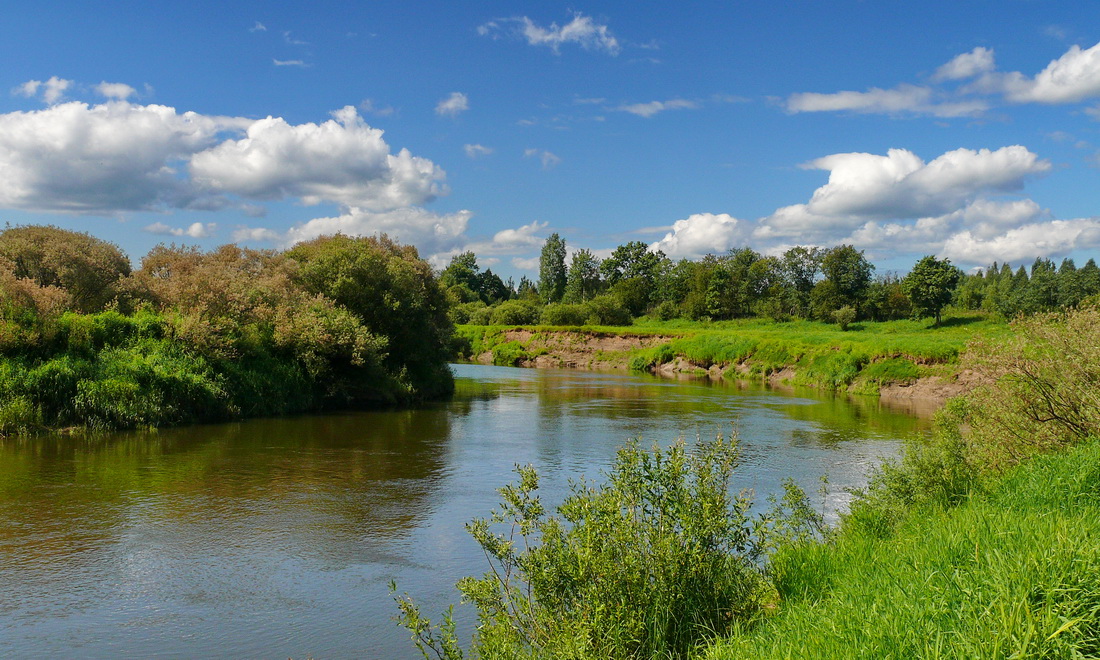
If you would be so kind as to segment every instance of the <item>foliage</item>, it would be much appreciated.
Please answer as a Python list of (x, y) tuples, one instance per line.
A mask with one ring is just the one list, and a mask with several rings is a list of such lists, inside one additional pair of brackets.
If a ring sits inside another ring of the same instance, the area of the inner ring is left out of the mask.
[(1086, 658), (1100, 654), (1100, 488), (1100, 444), (1091, 442), (1070, 452), (1042, 457), (990, 483), (947, 509), (936, 501), (899, 507), (895, 522), (886, 533), (859, 525), (843, 528), (828, 544), (788, 545), (774, 557), (769, 572), (780, 594), (778, 611), (738, 630), (734, 635), (713, 645), (704, 656), (716, 660), (731, 658)]
[(995, 380), (975, 393), (960, 420), (971, 428), (967, 441), (971, 449), (984, 462), (1001, 468), (1018, 463), (1037, 453), (1050, 451), (1100, 435), (1100, 309), (1091, 306), (1075, 310), (1024, 317), (1014, 322), (1012, 334), (1001, 343), (978, 339), (969, 349), (964, 365)]
[[(689, 451), (682, 441), (665, 450), (658, 447), (647, 453), (634, 442), (621, 449), (603, 484), (573, 483), (570, 496), (557, 509), (558, 516), (548, 516), (537, 494), (538, 478), (533, 467), (517, 468), (521, 480), (500, 490), (504, 502), (489, 519), (474, 520), (467, 528), (486, 553), (491, 570), (480, 578), (465, 578), (457, 584), (464, 597), (478, 609), (478, 626), (469, 651), (477, 657), (630, 658), (685, 657), (698, 645), (756, 614), (769, 595), (759, 562), (780, 536), (807, 538), (818, 521), (812, 516), (751, 516), (748, 495), (731, 496), (728, 483), (737, 459), (736, 445), (720, 438)], [(450, 617), (434, 629), (407, 596), (397, 599), (406, 626), (427, 658), (430, 650), (442, 659), (463, 657)], [(792, 489), (788, 502), (804, 515), (804, 496)]]
[(942, 310), (950, 301), (962, 274), (960, 270), (951, 264), (949, 259), (939, 260), (932, 256), (926, 256), (919, 260), (902, 282), (902, 288), (912, 303), (914, 312), (922, 316), (934, 316), (936, 325), (940, 323)]
[[(19, 264), (0, 256), (0, 435), (69, 427), (104, 429), (157, 426), (336, 407), (400, 402), (449, 392), (453, 382), (446, 361), (452, 346), (445, 296), (428, 267), (413, 250), (384, 239), (325, 238), (295, 247), (293, 256), (228, 245), (206, 253), (193, 248), (157, 246), (142, 261), (142, 269), (129, 275), (128, 261), (113, 247), (83, 234), (30, 226), (0, 233), (0, 247), (26, 249)], [(110, 294), (111, 310), (90, 313), (85, 310), (103, 303)], [(99, 299), (87, 293), (88, 282), (100, 283)]]
[(542, 309), (539, 320), (539, 323), (543, 325), (564, 326), (578, 326), (583, 325), (587, 319), (587, 310), (584, 305), (576, 304), (563, 304), (557, 303), (547, 305)]
[[(5, 271), (18, 280), (28, 280), (45, 289), (58, 289), (65, 292), (72, 309), (83, 312), (94, 312), (102, 310), (120, 294), (120, 280), (130, 273), (130, 262), (117, 246), (84, 233), (73, 232), (52, 226), (19, 226), (0, 230), (0, 271)], [(0, 290), (5, 289), (4, 282), (0, 281)]]
[(453, 327), (448, 317), (446, 297), (428, 264), (419, 258), (415, 248), (398, 244), (384, 236), (355, 238), (337, 235), (298, 244), (285, 255), (298, 263), (292, 280), (311, 294), (320, 294), (355, 315), (370, 334), (386, 339), (387, 352), (382, 361), (384, 368), (398, 379), (407, 397), (420, 398), (437, 396), (453, 390), (453, 379), (447, 366), (449, 341)]
[(565, 302), (574, 304), (586, 302), (596, 295), (602, 287), (602, 281), (600, 275), (600, 261), (589, 249), (581, 249), (574, 253), (568, 270), (564, 298)]
[(630, 325), (632, 321), (630, 313), (616, 296), (604, 294), (596, 297), (584, 304), (587, 325), (610, 325), (621, 326)]
[(490, 321), (491, 325), (520, 325), (533, 324), (538, 321), (540, 311), (538, 306), (534, 302), (522, 300), (510, 300), (494, 308), (491, 313)]
[(856, 318), (856, 310), (850, 306), (843, 306), (832, 313), (833, 318), (841, 330), (842, 331), (847, 331), (850, 324), (854, 322)]
[(566, 250), (565, 241), (556, 233), (552, 233), (545, 242), (542, 248), (540, 256), (539, 277), (538, 289), (544, 302), (549, 303), (560, 302), (566, 289), (567, 278), (565, 262)]
[(848, 305), (859, 311), (863, 295), (871, 283), (874, 267), (865, 257), (862, 251), (857, 251), (852, 245), (841, 245), (828, 250), (822, 258), (821, 268), (826, 280), (834, 285), (836, 294), (842, 305)]

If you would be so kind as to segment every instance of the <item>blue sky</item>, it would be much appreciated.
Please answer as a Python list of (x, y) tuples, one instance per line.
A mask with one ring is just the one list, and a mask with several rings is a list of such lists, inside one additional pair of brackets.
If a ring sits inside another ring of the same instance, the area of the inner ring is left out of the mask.
[(42, 3), (5, 11), (0, 40), (0, 219), (13, 223), (51, 223), (112, 240), (137, 259), (159, 242), (280, 248), (325, 233), (384, 233), (417, 246), (437, 267), (466, 249), (503, 276), (532, 275), (544, 237), (558, 231), (571, 249), (588, 248), (602, 255), (625, 241), (640, 240), (679, 259), (746, 245), (770, 254), (794, 245), (856, 244), (883, 270), (905, 270), (924, 253), (945, 256), (963, 266), (1100, 254), (1100, 2), (703, 2), (684, 5), (651, 2), (529, 3), (380, 2), (246, 3)]

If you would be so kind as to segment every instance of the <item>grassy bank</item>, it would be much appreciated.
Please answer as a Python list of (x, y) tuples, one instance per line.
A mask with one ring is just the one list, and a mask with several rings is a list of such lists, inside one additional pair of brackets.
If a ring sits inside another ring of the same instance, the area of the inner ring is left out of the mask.
[[(472, 657), (671, 658), (1082, 658), (1100, 655), (1100, 397), (1100, 309), (1089, 308), (1017, 320), (1009, 330), (980, 335), (957, 361), (959, 369), (982, 369), (989, 382), (953, 401), (940, 413), (934, 438), (909, 446), (901, 460), (881, 466), (836, 529), (824, 529), (809, 498), (793, 487), (766, 513), (748, 517), (745, 495), (730, 501), (729, 472), (716, 469), (705, 444), (697, 455), (645, 452), (628, 445), (602, 485), (581, 482), (556, 516), (547, 516), (533, 492), (535, 480), (503, 489), (503, 510), (469, 528), (496, 563), (483, 579), (465, 579), (458, 586), (478, 608), (479, 627), (470, 644)], [(433, 626), (404, 598), (401, 619), (427, 653), (434, 649), (440, 658), (463, 658), (452, 625)], [(654, 603), (666, 589), (669, 594), (701, 597)], [(624, 573), (615, 569), (632, 561), (639, 568)], [(618, 595), (607, 604), (598, 599), (607, 593)], [(642, 571), (660, 577), (637, 579)]]
[(704, 656), (714, 659), (739, 658), (1094, 658), (1100, 651), (1100, 444), (1093, 442), (1058, 455), (1043, 456), (980, 488), (956, 508), (927, 503), (909, 510), (887, 534), (879, 527), (851, 523), (830, 543), (789, 547), (772, 559), (771, 574), (779, 596), (777, 614), (754, 622), (711, 648)]
[[(1009, 325), (977, 314), (949, 316), (936, 328), (928, 321), (857, 322), (843, 332), (837, 325), (810, 321), (776, 322), (758, 319), (703, 324), (685, 321), (652, 322), (626, 327), (587, 326), (583, 327), (539, 326), (523, 327), (525, 339), (516, 339), (515, 326), (457, 326), (459, 352), (468, 360), (490, 355), (493, 363), (507, 365), (525, 364), (543, 355), (549, 365), (564, 350), (582, 350), (575, 338), (570, 349), (552, 338), (568, 334), (590, 337), (592, 363), (656, 372), (665, 364), (678, 370), (705, 370), (718, 366), (731, 378), (764, 378), (780, 373), (793, 384), (874, 394), (889, 383), (908, 384), (920, 378), (937, 376), (950, 379), (956, 372), (960, 354), (975, 336), (994, 340), (1007, 334)], [(599, 339), (606, 337), (638, 337), (643, 345), (625, 350), (601, 350)]]

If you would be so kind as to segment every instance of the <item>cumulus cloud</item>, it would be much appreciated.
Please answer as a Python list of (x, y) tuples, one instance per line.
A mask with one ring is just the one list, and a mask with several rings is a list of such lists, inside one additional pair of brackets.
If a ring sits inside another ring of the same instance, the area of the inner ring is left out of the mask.
[(358, 208), (350, 208), (338, 216), (317, 218), (291, 228), (285, 236), (285, 242), (292, 244), (325, 235), (340, 233), (355, 236), (370, 236), (384, 233), (398, 241), (416, 245), (423, 255), (450, 251), (466, 242), (465, 234), (472, 212), (464, 210), (448, 214), (438, 214), (419, 207), (404, 207), (381, 212), (376, 212)]
[(675, 99), (664, 102), (656, 101), (645, 103), (632, 104), (619, 106), (616, 110), (623, 111), (643, 117), (648, 118), (666, 110), (685, 109), (693, 109), (698, 108), (698, 104), (692, 101), (681, 99)]
[(993, 71), (995, 67), (994, 56), (994, 50), (982, 47), (977, 47), (971, 51), (959, 55), (937, 69), (933, 77), (936, 80), (960, 80), (970, 78)]
[(168, 235), (177, 237), (204, 238), (211, 236), (216, 229), (216, 223), (207, 223), (195, 222), (184, 228), (175, 228), (161, 222), (157, 222), (144, 227), (143, 230), (150, 233), (161, 235)]
[(1034, 102), (1048, 104), (1073, 103), (1100, 95), (1100, 43), (1087, 50), (1075, 45), (1059, 58), (1050, 62), (1044, 69), (1033, 78), (1028, 78), (1017, 72), (1002, 74), (997, 82), (1003, 87), (1008, 100), (1019, 103)]
[(560, 47), (565, 44), (576, 44), (587, 50), (602, 51), (615, 56), (621, 51), (620, 44), (607, 26), (595, 22), (592, 18), (576, 12), (570, 22), (560, 26), (555, 22), (543, 28), (526, 16), (494, 20), (479, 26), (478, 33), (484, 36), (498, 37), (503, 33), (526, 39), (528, 44), (535, 46), (548, 46), (556, 54), (560, 54)]
[(100, 95), (106, 98), (111, 99), (125, 100), (131, 96), (136, 94), (136, 89), (124, 83), (111, 83), (104, 81), (95, 87), (95, 91)]
[[(936, 86), (903, 83), (889, 89), (871, 88), (866, 91), (844, 91), (833, 93), (796, 93), (785, 99), (784, 106), (790, 113), (836, 111), (898, 115), (913, 114), (948, 118), (981, 115), (996, 102), (1058, 104), (1076, 103), (1100, 96), (1100, 43), (1086, 49), (1075, 44), (1033, 77), (1017, 71), (997, 72), (993, 50), (982, 46), (958, 55), (937, 69), (930, 79)], [(967, 80), (966, 84), (944, 87), (942, 83), (956, 83)]]
[(0, 114), (0, 207), (33, 210), (102, 213), (132, 210), (153, 210), (165, 207), (184, 208), (197, 197), (187, 181), (179, 176), (178, 166), (190, 156), (211, 146), (222, 131), (242, 128), (248, 120), (199, 115), (195, 113), (177, 113), (174, 108), (158, 105), (132, 105), (121, 101), (93, 106), (78, 102), (68, 102), (37, 111)]
[(465, 153), (469, 158), (474, 159), (492, 154), (494, 149), (478, 144), (465, 144), (464, 149)]
[(272, 229), (261, 227), (255, 227), (239, 226), (234, 231), (231, 239), (235, 242), (258, 242), (281, 243), (285, 241), (285, 235)]
[(1022, 146), (1009, 146), (994, 151), (961, 149), (948, 152), (927, 163), (908, 150), (891, 148), (886, 156), (863, 153), (834, 154), (807, 163), (804, 168), (825, 170), (830, 173), (828, 183), (816, 190), (808, 203), (782, 207), (763, 221), (757, 231), (757, 236), (795, 236), (819, 233), (831, 234), (838, 230), (853, 229), (871, 220), (892, 219), (912, 219), (942, 215), (964, 207), (984, 194), (1019, 190), (1027, 178), (1043, 174), (1052, 169), (1050, 164)]
[(41, 90), (41, 99), (47, 104), (52, 105), (61, 101), (65, 92), (72, 86), (73, 81), (54, 76), (45, 81), (31, 80), (26, 82), (15, 88), (14, 93), (30, 98), (37, 96)]
[(981, 265), (985, 265), (995, 261), (1026, 262), (1038, 257), (1048, 257), (1065, 254), (1076, 249), (1095, 249), (1100, 247), (1100, 218), (1083, 218), (1071, 220), (1055, 220), (1048, 222), (1028, 224), (988, 238), (984, 239), (967, 230), (949, 237), (944, 244), (942, 254), (956, 262)]
[(437, 105), (435, 109), (436, 114), (443, 116), (449, 116), (453, 117), (469, 109), (468, 97), (464, 94), (459, 92), (453, 92), (446, 98), (441, 100)]
[(718, 254), (745, 243), (751, 232), (750, 224), (726, 214), (699, 213), (676, 221), (669, 232), (661, 239), (650, 246), (651, 251), (661, 250), (671, 258), (696, 258), (709, 253)]
[(532, 148), (524, 149), (524, 158), (536, 158), (541, 162), (543, 170), (551, 169), (562, 162), (561, 158), (549, 151)]
[(311, 123), (292, 125), (280, 118), (270, 117), (250, 123), (243, 139), (226, 141), (191, 157), (190, 172), (199, 188), (220, 193), (230, 193), (254, 199), (282, 199), (296, 196), (303, 204), (312, 205), (327, 201), (371, 211), (380, 211), (429, 202), (444, 191), (441, 182), (446, 174), (429, 160), (412, 156), (405, 148), (393, 155), (382, 138), (383, 132), (365, 124), (352, 106), (333, 112), (333, 119), (319, 124)]
[(0, 208), (107, 215), (127, 211), (154, 211), (172, 209), (215, 210), (230, 207), (263, 212), (245, 201), (293, 199), (307, 205), (325, 202), (380, 213), (423, 204), (446, 192), (443, 171), (430, 161), (410, 154), (406, 149), (392, 154), (380, 131), (367, 125), (351, 106), (336, 111), (328, 122), (292, 125), (280, 118), (251, 119), (203, 115), (163, 106), (113, 101), (97, 105), (74, 102), (60, 103), (41, 110), (0, 114)]

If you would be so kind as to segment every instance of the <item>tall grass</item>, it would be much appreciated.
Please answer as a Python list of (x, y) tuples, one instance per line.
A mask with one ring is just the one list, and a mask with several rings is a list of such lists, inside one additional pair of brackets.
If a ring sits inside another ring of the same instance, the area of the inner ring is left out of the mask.
[(885, 537), (877, 530), (854, 525), (832, 544), (806, 544), (785, 549), (772, 559), (771, 574), (780, 596), (780, 614), (766, 619), (713, 646), (707, 658), (1077, 658), (1100, 655), (1100, 444), (1093, 442), (1063, 454), (1040, 457), (954, 509), (928, 505), (913, 509), (898, 528)]

